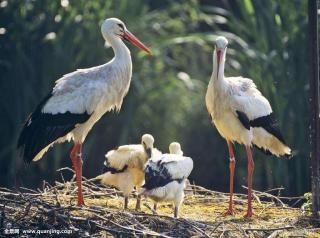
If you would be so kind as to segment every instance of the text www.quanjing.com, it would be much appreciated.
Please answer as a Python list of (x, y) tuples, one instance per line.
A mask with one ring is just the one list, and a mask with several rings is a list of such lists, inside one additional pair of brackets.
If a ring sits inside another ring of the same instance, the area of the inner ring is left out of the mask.
[(22, 230), (22, 234), (51, 234), (49, 235), (54, 234), (71, 234), (72, 232), (72, 230), (63, 230), (49, 229), (45, 230), (39, 229), (35, 230), (37, 229), (29, 229), (27, 230)]

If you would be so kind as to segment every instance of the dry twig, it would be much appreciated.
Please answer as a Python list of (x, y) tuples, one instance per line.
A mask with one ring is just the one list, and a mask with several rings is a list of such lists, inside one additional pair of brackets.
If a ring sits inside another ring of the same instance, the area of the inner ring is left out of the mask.
[[(187, 211), (183, 211), (182, 218), (177, 219), (163, 214), (161, 207), (158, 214), (149, 213), (154, 210), (150, 207), (144, 212), (122, 211), (122, 196), (120, 192), (112, 188), (95, 183), (95, 179), (84, 179), (83, 184), (84, 195), (91, 206), (78, 208), (75, 204), (77, 193), (75, 180), (65, 181), (63, 174), (66, 171), (74, 173), (71, 168), (61, 168), (60, 172), (62, 181), (53, 185), (43, 182), (42, 188), (37, 190), (26, 188), (20, 188), (20, 191), (15, 191), (5, 188), (0, 188), (0, 238), (4, 229), (10, 227), (22, 230), (35, 229), (33, 230), (44, 229), (69, 230), (77, 237), (88, 237), (88, 235), (99, 237), (108, 235), (132, 237), (136, 236), (169, 237), (243, 237), (247, 236), (254, 237), (275, 237), (278, 233), (302, 229), (300, 224), (307, 224), (310, 232), (316, 229), (304, 218), (303, 222), (285, 222), (285, 218), (278, 218), (272, 221), (278, 223), (277, 227), (264, 224), (262, 219), (271, 219), (272, 215), (263, 216), (270, 211), (274, 211), (293, 209), (284, 204), (281, 198), (265, 192), (254, 191), (258, 215), (252, 222), (237, 216), (233, 218), (223, 218), (221, 209), (228, 199), (228, 194), (209, 190), (200, 186), (190, 185), (191, 193), (187, 193), (186, 201), (184, 207)], [(238, 209), (245, 207), (247, 196), (242, 194), (236, 194), (235, 199)], [(118, 201), (119, 206), (110, 206), (109, 201)], [(212, 214), (208, 214), (204, 209), (213, 207)], [(283, 207), (279, 207), (274, 204), (275, 199)], [(192, 214), (200, 213), (195, 217), (187, 217)], [(279, 191), (283, 188), (279, 188), (271, 191)]]

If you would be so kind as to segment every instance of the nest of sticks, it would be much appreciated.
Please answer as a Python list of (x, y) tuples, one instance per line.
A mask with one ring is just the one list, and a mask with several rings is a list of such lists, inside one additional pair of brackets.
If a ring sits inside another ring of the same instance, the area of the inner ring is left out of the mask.
[[(168, 203), (158, 203), (158, 214), (154, 214), (152, 210), (152, 201), (144, 198), (142, 202), (142, 211), (134, 211), (135, 199), (130, 199), (129, 210), (123, 210), (123, 197), (117, 190), (100, 184), (93, 180), (84, 178), (83, 187), (86, 207), (76, 207), (77, 190), (74, 178), (70, 181), (65, 181), (62, 176), (62, 182), (56, 181), (54, 186), (44, 182), (42, 189), (34, 190), (22, 188), (17, 191), (13, 191), (6, 188), (0, 188), (0, 237), (14, 236), (21, 237), (41, 237), (42, 232), (50, 230), (55, 232), (46, 233), (45, 237), (108, 237), (112, 236), (131, 237), (149, 236), (156, 237), (288, 237), (292, 236), (307, 237), (319, 237), (320, 232), (319, 221), (310, 218), (310, 212), (287, 206), (287, 202), (296, 202), (304, 198), (302, 197), (289, 198), (279, 196), (280, 188), (265, 192), (254, 191), (254, 199), (253, 206), (255, 214), (251, 219), (242, 218), (246, 210), (247, 196), (242, 194), (235, 194), (234, 198), (236, 215), (225, 217), (223, 215), (227, 206), (228, 194), (212, 191), (196, 185), (190, 185), (186, 190), (186, 198), (180, 210), (180, 218), (176, 219), (172, 217), (172, 205)], [(61, 175), (67, 170), (73, 171), (67, 168), (60, 169)], [(58, 233), (64, 230), (68, 233)]]

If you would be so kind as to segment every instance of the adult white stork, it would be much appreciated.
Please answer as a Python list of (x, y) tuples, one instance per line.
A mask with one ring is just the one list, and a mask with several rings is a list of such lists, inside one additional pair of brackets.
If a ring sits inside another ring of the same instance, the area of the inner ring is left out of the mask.
[[(149, 159), (157, 153), (161, 154), (161, 152), (154, 148), (154, 139), (152, 135), (148, 134), (144, 134), (141, 139), (141, 144), (123, 145), (115, 149), (110, 151), (105, 155), (106, 159), (104, 163), (103, 174), (96, 178), (101, 179), (101, 183), (113, 186), (117, 188), (124, 193), (124, 209), (128, 209), (128, 200), (129, 196), (134, 189), (139, 192), (141, 187), (144, 182), (144, 169), (145, 165)], [(136, 210), (140, 210), (140, 195), (137, 196)]]
[[(174, 204), (174, 217), (177, 217), (179, 212), (179, 208), (184, 199), (184, 188), (186, 187), (187, 179), (191, 172), (193, 168), (193, 161), (190, 157), (186, 157), (182, 155), (181, 149), (179, 150), (175, 150), (176, 154), (157, 154), (150, 159), (147, 163), (145, 169), (145, 183), (142, 187), (142, 191), (141, 194), (150, 197), (154, 202), (154, 212), (157, 208), (157, 203), (161, 201), (172, 201)], [(180, 144), (175, 142), (175, 143), (170, 145), (171, 148), (177, 146), (180, 148)]]
[(74, 143), (70, 155), (75, 171), (78, 190), (78, 205), (84, 205), (82, 190), (82, 145), (88, 133), (96, 122), (107, 112), (113, 109), (120, 110), (123, 100), (129, 89), (132, 73), (132, 65), (130, 51), (123, 42), (123, 39), (129, 41), (149, 54), (151, 54), (151, 50), (141, 43), (133, 34), (129, 32), (124, 24), (121, 20), (114, 18), (109, 18), (104, 21), (101, 27), (101, 31), (104, 38), (113, 48), (115, 55), (113, 59), (107, 63), (102, 65), (86, 69), (80, 69), (76, 71), (65, 75), (57, 81), (55, 86), (50, 94), (42, 100), (35, 110), (28, 118), (19, 137), (17, 146), (21, 151), (24, 161), (28, 162), (40, 160), (44, 154), (53, 144), (62, 142), (73, 139)]
[(252, 179), (254, 167), (254, 163), (252, 155), (251, 146), (253, 145), (267, 153), (277, 156), (291, 156), (291, 150), (286, 144), (276, 121), (270, 105), (268, 101), (260, 92), (252, 80), (247, 78), (239, 77), (224, 77), (224, 72), (225, 60), (228, 42), (225, 37), (220, 36), (216, 39), (215, 48), (213, 55), (213, 70), (206, 94), (206, 105), (214, 124), (221, 135), (227, 142), (230, 160), (229, 164), (230, 174), (230, 190), (229, 207), (225, 215), (229, 215), (234, 214), (232, 196), (233, 198), (233, 185), (235, 165), (235, 159), (233, 147), (233, 143), (237, 142), (244, 145), (246, 149), (248, 164), (248, 208), (246, 217), (250, 217), (253, 215), (251, 202), (252, 190)]

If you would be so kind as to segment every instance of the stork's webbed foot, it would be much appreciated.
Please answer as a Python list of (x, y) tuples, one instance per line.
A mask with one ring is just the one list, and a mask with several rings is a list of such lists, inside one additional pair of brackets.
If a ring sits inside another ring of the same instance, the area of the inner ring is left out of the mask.
[(232, 209), (229, 208), (224, 214), (224, 216), (233, 216), (235, 214), (233, 209), (231, 208)]
[(255, 214), (251, 211), (253, 210), (248, 210), (245, 216), (243, 217), (246, 218), (253, 218), (251, 217)]
[(85, 205), (83, 198), (79, 198), (81, 199), (78, 199), (77, 206), (80, 207), (86, 207), (86, 203)]

